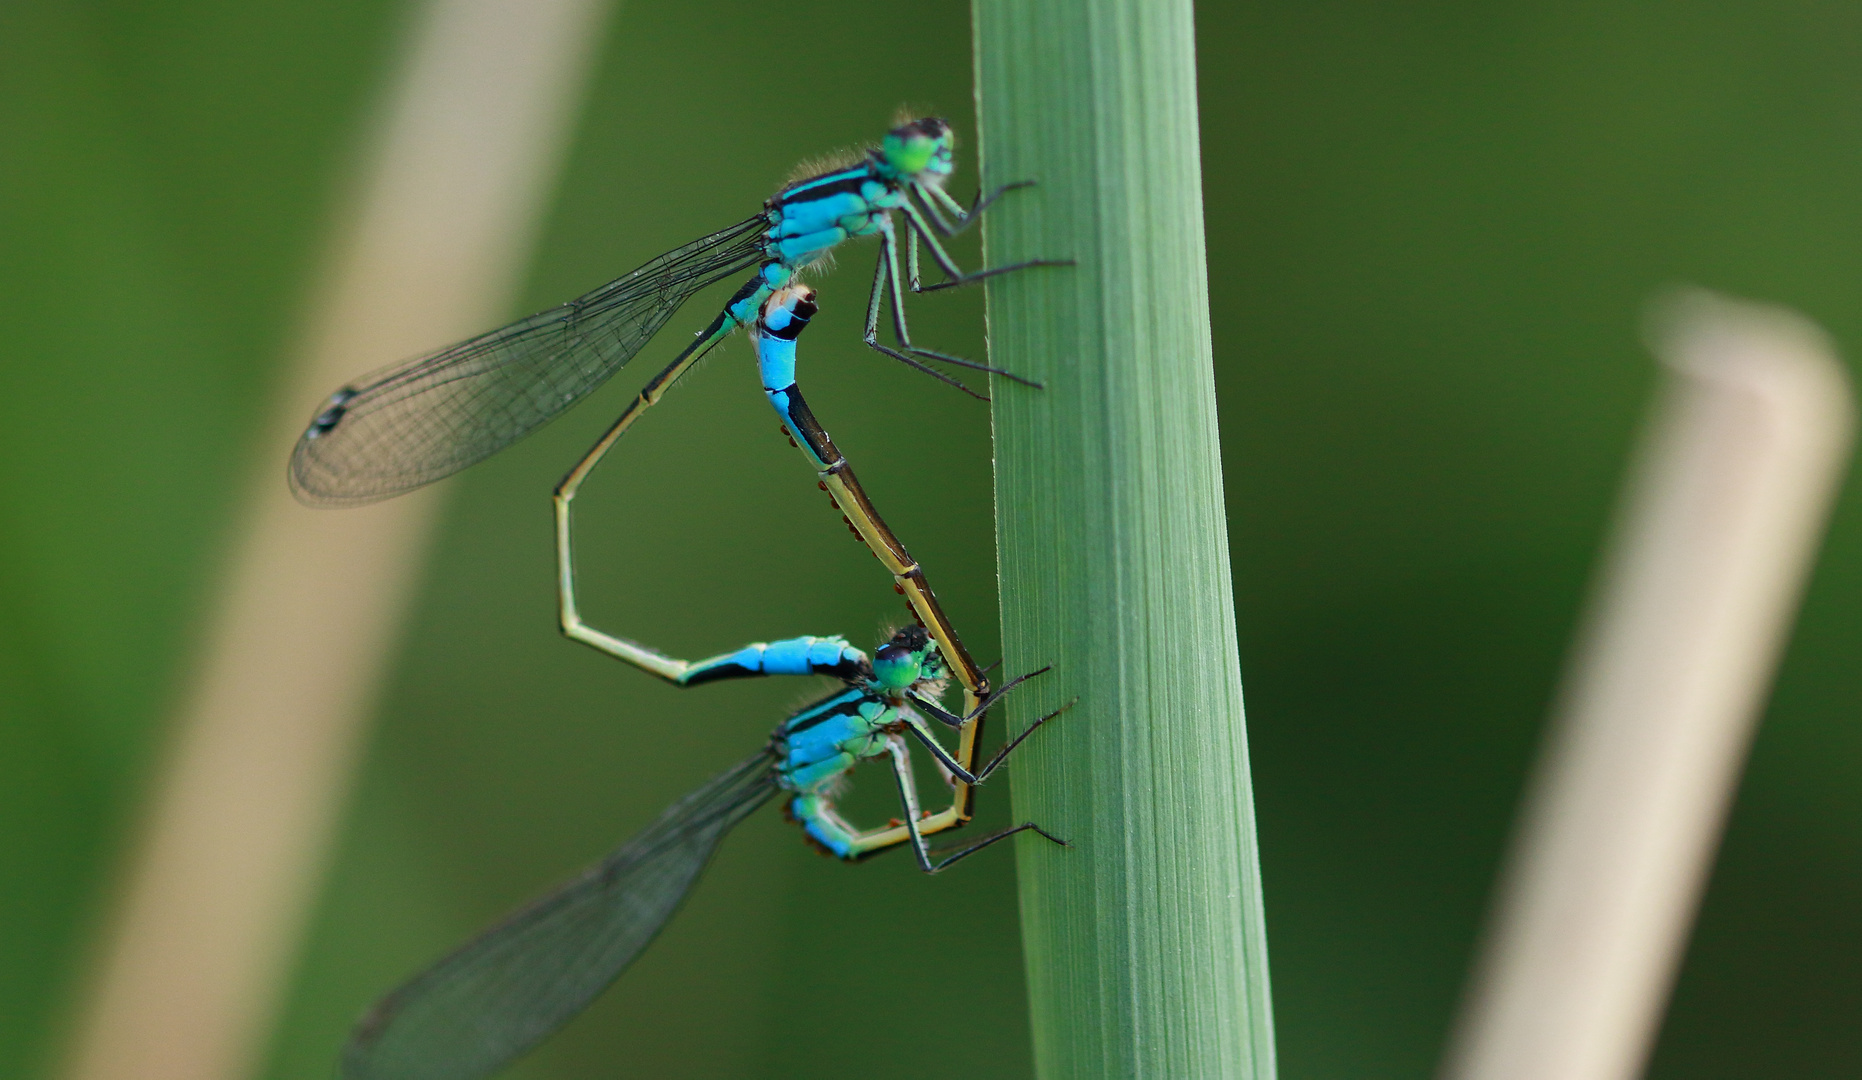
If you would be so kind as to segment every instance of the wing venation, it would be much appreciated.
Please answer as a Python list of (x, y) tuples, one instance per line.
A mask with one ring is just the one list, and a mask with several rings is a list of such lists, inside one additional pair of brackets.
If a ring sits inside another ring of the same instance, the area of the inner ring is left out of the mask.
[(631, 360), (693, 293), (753, 266), (761, 257), (761, 214), (666, 254), (574, 300), (364, 378), (335, 394), (299, 440), (291, 460), (290, 483), (299, 500), (317, 506), (357, 505), (391, 497), (455, 473), (516, 442), (587, 395)]
[(681, 903), (725, 834), (777, 792), (772, 754), (766, 749), (674, 804), (641, 833), (571, 883), (509, 917), (382, 999), (358, 1024), (343, 1054), (345, 1080), (475, 1080), (493, 1073), (562, 1026), (611, 984), (654, 938)]

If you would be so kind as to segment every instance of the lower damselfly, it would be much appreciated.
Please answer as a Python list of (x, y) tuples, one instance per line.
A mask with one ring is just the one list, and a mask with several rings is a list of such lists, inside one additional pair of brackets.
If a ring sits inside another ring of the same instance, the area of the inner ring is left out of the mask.
[[(797, 711), (782, 723), (758, 752), (672, 805), (642, 832), (570, 883), (510, 916), (384, 997), (359, 1021), (343, 1053), (346, 1080), (476, 1080), (490, 1075), (552, 1034), (591, 1002), (637, 958), (680, 905), (726, 833), (765, 803), (777, 798), (812, 846), (839, 859), (856, 861), (888, 848), (846, 821), (834, 807), (852, 769), (860, 762), (885, 759), (895, 778), (905, 827), (921, 869), (932, 875), (982, 849), (1026, 830), (1065, 847), (1066, 843), (1030, 821), (1006, 828), (949, 853), (930, 851), (917, 824), (921, 818), (909, 741), (925, 746), (943, 772), (973, 785), (986, 779), (1026, 737), (1059, 712), (1039, 718), (974, 773), (945, 749), (931, 725), (961, 728), (974, 717), (947, 712), (937, 703), (948, 678), (935, 641), (915, 625), (894, 634), (869, 658), (840, 638), (801, 638), (755, 645), (705, 661), (677, 662), (680, 685), (773, 674), (827, 674), (843, 679), (845, 688)], [(1005, 684), (983, 707), (1021, 683), (1026, 676)]]

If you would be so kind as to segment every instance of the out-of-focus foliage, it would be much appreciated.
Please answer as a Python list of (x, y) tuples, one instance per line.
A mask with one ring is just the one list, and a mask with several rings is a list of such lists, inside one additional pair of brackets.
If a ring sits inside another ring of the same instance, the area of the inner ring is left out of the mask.
[[(1856, 295), (1862, 283), (1862, 12), (1822, 4), (1776, 3), (1531, 5), (1209, 4), (1202, 11), (1203, 140), (1229, 502), (1283, 1064), (1288, 1077), (1426, 1076), (1439, 1049), (1507, 825), (1654, 372), (1638, 337), (1641, 306), (1655, 288), (1680, 280), (1798, 307), (1826, 325), (1852, 356), (1862, 352)], [(1862, 989), (1862, 938), (1853, 915), (1862, 894), (1862, 707), (1861, 534), (1853, 483), (1837, 514), (1746, 780), (1651, 1077), (1851, 1076), (1862, 1068), (1862, 1036), (1852, 1021)]]
[[(1673, 279), (1800, 306), (1854, 351), (1862, 340), (1862, 13), (1815, 4), (1510, 6), (1204, 5), (1199, 40), (1218, 378), (1284, 1072), (1297, 1078), (1427, 1075), (1442, 1038), (1510, 813), (1652, 373), (1635, 331), (1642, 299)], [(323, 236), (408, 14), (400, 5), (177, 0), (160, 6), (20, 0), (0, 6), (0, 926), (0, 1059), (41, 1075), (225, 551), (247, 445), (297, 324)], [(631, 370), (592, 404), (457, 483), (271, 1053), (268, 1076), (325, 1078), (348, 1019), (398, 976), (622, 839), (664, 803), (743, 754), (806, 690), (778, 683), (672, 691), (554, 635), (547, 489), (645, 371)], [(1010, 860), (981, 857), (932, 882), (897, 857), (850, 868), (819, 859), (771, 812), (743, 828), (672, 928), (611, 996), (520, 1070), (528, 1076), (1024, 1076), (1029, 1071)], [(642, 3), (619, 10), (523, 306), (564, 298), (754, 208), (798, 159), (875, 136), (900, 102), (938, 108), (970, 131), (965, 5)], [(1658, 1077), (1854, 1076), (1862, 1061), (1853, 1015), (1862, 992), (1862, 736), (1857, 735), (1862, 549), (1853, 497), (1842, 505), (1763, 731), (1653, 1070)], [(733, 340), (641, 426), (585, 491), (585, 575), (592, 619), (688, 657), (768, 636), (841, 632), (862, 641), (903, 614), (876, 563), (848, 538), (758, 395), (746, 345)], [(986, 411), (856, 344), (868, 249), (822, 280), (824, 312), (802, 355), (810, 397), (982, 657), (995, 654)], [(980, 298), (940, 295), (912, 308), (922, 341), (979, 355)]]
[(250, 473), (242, 450), (263, 407), (361, 117), (391, 50), (398, 12), (381, 3), (317, 6), (214, 1), (151, 5), (26, 0), (0, 5), (0, 1060), (11, 1075), (37, 1075), (74, 988), (88, 930), (128, 836), (163, 721), (173, 703), (232, 523), (232, 494)]

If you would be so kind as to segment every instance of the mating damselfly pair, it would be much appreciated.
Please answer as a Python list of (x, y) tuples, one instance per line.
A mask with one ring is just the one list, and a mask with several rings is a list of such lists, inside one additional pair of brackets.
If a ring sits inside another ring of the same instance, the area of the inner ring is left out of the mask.
[[(885, 523), (802, 396), (795, 379), (797, 340), (816, 309), (816, 294), (797, 279), (850, 237), (878, 236), (880, 250), (865, 316), (864, 343), (887, 356), (981, 398), (937, 363), (984, 372), (1038, 389), (1030, 380), (912, 344), (903, 297), (1062, 261), (1038, 260), (964, 273), (942, 246), (1014, 183), (979, 196), (967, 210), (942, 189), (953, 168), (953, 135), (944, 120), (928, 117), (901, 124), (865, 155), (788, 184), (747, 220), (683, 246), (578, 299), (377, 374), (334, 393), (299, 440), (289, 471), (295, 494), (314, 506), (356, 505), (390, 497), (460, 471), (508, 446), (581, 400), (633, 358), (691, 296), (747, 270), (754, 271), (708, 326), (655, 377), (557, 487), (555, 496), (561, 625), (565, 634), (679, 686), (776, 674), (834, 676), (844, 687), (789, 716), (755, 754), (667, 809), (653, 824), (577, 879), (486, 932), (382, 999), (357, 1027), (343, 1055), (350, 1078), (481, 1077), (494, 1072), (560, 1027), (614, 980), (662, 928), (731, 826), (774, 797), (821, 851), (849, 861), (908, 844), (928, 874), (1024, 830), (1064, 844), (1032, 822), (1006, 828), (948, 854), (931, 852), (925, 838), (971, 819), (972, 792), (1022, 740), (1058, 712), (1039, 718), (979, 768), (977, 744), (986, 710), (1027, 675), (994, 691), (942, 612), (921, 568)], [(756, 644), (700, 662), (678, 660), (585, 623), (577, 609), (571, 509), (581, 483), (640, 415), (717, 343), (739, 326), (750, 329), (767, 397), (849, 524), (892, 574), (920, 624), (894, 633), (870, 657), (839, 637), (806, 637)], [(883, 828), (861, 830), (843, 818), (834, 805), (852, 767), (873, 759), (890, 764), (904, 816)], [(951, 806), (933, 814), (921, 809), (911, 766), (911, 742), (925, 747), (952, 788)], [(926, 285), (919, 276), (921, 242), (946, 279)], [(963, 690), (963, 708), (948, 712), (940, 701), (952, 677)], [(896, 349), (878, 341), (881, 311), (890, 306)], [(937, 728), (956, 732), (957, 750), (943, 746)]]

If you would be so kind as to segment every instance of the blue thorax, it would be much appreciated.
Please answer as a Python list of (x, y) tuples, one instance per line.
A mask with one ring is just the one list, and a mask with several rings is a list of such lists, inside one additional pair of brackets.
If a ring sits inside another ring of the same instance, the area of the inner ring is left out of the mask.
[(887, 753), (889, 742), (888, 728), (899, 719), (899, 708), (866, 686), (856, 686), (809, 706), (789, 719), (774, 735), (779, 754), (775, 772), (780, 786), (793, 793), (787, 807), (788, 816), (801, 825), (805, 833), (825, 850), (839, 857), (847, 857), (858, 833), (835, 811), (833, 800), (843, 776), (858, 763)]
[(834, 247), (851, 238), (871, 235), (885, 228), (886, 213), (905, 204), (905, 178), (879, 155), (871, 155), (858, 165), (794, 183), (767, 201), (765, 208), (764, 263), (755, 275), (725, 307), (732, 325), (747, 326), (755, 321), (765, 300), (776, 290), (791, 282), (797, 272), (824, 258)]
[(848, 238), (869, 235), (880, 230), (886, 212), (901, 205), (905, 197), (898, 177), (881, 161), (870, 159), (860, 165), (800, 182), (779, 193), (767, 203), (766, 256), (795, 269), (805, 267)]

